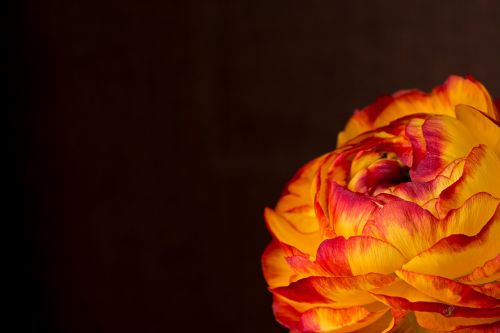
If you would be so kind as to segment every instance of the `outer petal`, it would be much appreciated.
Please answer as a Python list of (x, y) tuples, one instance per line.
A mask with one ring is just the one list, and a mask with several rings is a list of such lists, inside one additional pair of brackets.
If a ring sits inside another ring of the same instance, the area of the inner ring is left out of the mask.
[(479, 284), (488, 283), (496, 280), (500, 280), (500, 254), (494, 258), (488, 261), (483, 265), (476, 268), (471, 273), (460, 278), (458, 281), (465, 284)]
[(392, 285), (376, 289), (371, 292), (376, 298), (395, 309), (402, 311), (407, 311), (434, 312), (448, 316), (474, 318), (490, 318), (500, 316), (500, 308), (477, 308), (454, 306), (442, 303), (438, 300), (427, 296), (411, 286), (404, 282), (400, 281)]
[(385, 314), (387, 309), (371, 312), (364, 307), (351, 307), (349, 308), (340, 309), (324, 308), (314, 308), (304, 313), (301, 317), (301, 324), (303, 332), (353, 332), (369, 325), (373, 323)]
[[(337, 235), (348, 237), (361, 234), (364, 226), (373, 213), (379, 206), (374, 202), (368, 196), (350, 191), (334, 182), (330, 183), (330, 184), (330, 189), (328, 207), (330, 221), (333, 223), (334, 230)], [(356, 210), (352, 208), (356, 206)]]
[(360, 275), (370, 273), (388, 274), (393, 272), (404, 264), (405, 260), (403, 256), (391, 245), (381, 240), (365, 236), (355, 236), (348, 239), (342, 237), (338, 237), (324, 241), (321, 245), (318, 251), (316, 263), (324, 270), (329, 272), (333, 276), (343, 276)]
[(430, 181), (436, 177), (450, 163), (467, 155), (473, 147), (479, 145), (481, 142), (473, 136), (467, 127), (461, 122), (449, 116), (440, 116), (436, 115), (430, 117), (423, 122), (422, 129), (423, 135), (425, 139), (426, 151), (422, 160), (415, 156), (414, 162), (410, 171), (410, 175), (413, 181), (420, 182)]
[(264, 215), (269, 230), (274, 236), (278, 240), (283, 243), (294, 246), (299, 250), (310, 255), (314, 255), (322, 239), (320, 232), (316, 232), (307, 234), (299, 231), (290, 221), (286, 219), (280, 214), (266, 207)]
[(426, 312), (415, 312), (415, 314), (418, 324), (428, 329), (444, 332), (448, 332), (453, 331), (464, 328), (479, 328), (489, 328), (497, 327), (500, 317), (492, 318), (474, 318), (452, 317), (446, 317), (442, 315), (436, 313)]
[(459, 180), (441, 193), (440, 198), (437, 204), (438, 211), (443, 214), (454, 208), (460, 207), (468, 198), (477, 193), (484, 192), (491, 194), (495, 197), (500, 198), (500, 177), (495, 176), (500, 168), (500, 158), (484, 145), (480, 145), (472, 150), (468, 156), (465, 162), (463, 174)]
[[(387, 203), (373, 215), (373, 217), (365, 226), (363, 233), (388, 242), (396, 247), (406, 258), (411, 259), (432, 246), (442, 238), (455, 234), (464, 234), (470, 236), (476, 235), (492, 216), (499, 201), (487, 194), (481, 193), (472, 197), (460, 208), (451, 212), (443, 220), (439, 220), (428, 211), (413, 203), (401, 200), (397, 200)], [(476, 223), (470, 223), (470, 219), (474, 219)]]
[(491, 97), (483, 85), (471, 77), (450, 76), (444, 84), (434, 89), (430, 94), (416, 93), (415, 92), (405, 93), (397, 97), (393, 103), (383, 110), (376, 120), (374, 126), (379, 127), (384, 125), (395, 119), (393, 115), (403, 116), (416, 113), (423, 113), (440, 114), (454, 116), (454, 107), (459, 104), (469, 105), (485, 112), (492, 117), (496, 117)]
[[(475, 236), (467, 236), (463, 234), (455, 234), (442, 239), (429, 249), (421, 253), (403, 266), (405, 270), (431, 275), (437, 275), (451, 279), (454, 279), (469, 274), (479, 265), (483, 265), (488, 261), (498, 255), (500, 250), (498, 238), (500, 234), (500, 207), (490, 222)], [(472, 218), (465, 220), (470, 222), (475, 220)]]
[(482, 144), (484, 144), (494, 150), (498, 157), (500, 154), (500, 126), (480, 111), (468, 105), (457, 105), (456, 109), (455, 111), (458, 119), (468, 127), (476, 139)]
[(286, 254), (281, 247), (278, 241), (273, 240), (267, 247), (263, 254), (262, 259), (262, 268), (264, 276), (268, 285), (272, 288), (289, 285), (290, 282), (295, 274), (290, 267), (287, 262), (285, 258)]
[(335, 308), (365, 305), (377, 301), (367, 291), (392, 284), (395, 280), (394, 276), (370, 273), (372, 274), (348, 277), (311, 277), (297, 281), (286, 287), (274, 288), (272, 292), (289, 299), (298, 302), (315, 304), (320, 305), (328, 305)]
[(449, 304), (477, 308), (490, 308), (500, 306), (500, 300), (499, 300), (476, 291), (471, 287), (452, 280), (436, 276), (427, 275), (414, 273), (402, 270), (396, 271), (396, 273), (400, 278), (423, 293)]

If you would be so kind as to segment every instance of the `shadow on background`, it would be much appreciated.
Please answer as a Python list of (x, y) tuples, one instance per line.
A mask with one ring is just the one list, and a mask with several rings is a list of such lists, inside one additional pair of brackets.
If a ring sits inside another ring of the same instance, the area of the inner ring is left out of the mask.
[(335, 147), (337, 134), (354, 109), (371, 103), (377, 96), (405, 88), (430, 89), (444, 81), (449, 74), (472, 74), (484, 83), (494, 96), (500, 96), (500, 57), (498, 20), (500, 8), (495, 1), (359, 1), (299, 3), (287, 1), (187, 1), (177, 4), (157, 0), (127, 1), (23, 1), (10, 8), (8, 52), (11, 61), (7, 70), (9, 123), (7, 152), (9, 201), (8, 237), (19, 236), (10, 249), (13, 268), (10, 274), (14, 282), (11, 318), (21, 331), (43, 332), (198, 332), (206, 329), (223, 332), (286, 332), (273, 320), (270, 297), (260, 271), (260, 254), (270, 239), (262, 218), (263, 207), (274, 205), (284, 184), (303, 163)]

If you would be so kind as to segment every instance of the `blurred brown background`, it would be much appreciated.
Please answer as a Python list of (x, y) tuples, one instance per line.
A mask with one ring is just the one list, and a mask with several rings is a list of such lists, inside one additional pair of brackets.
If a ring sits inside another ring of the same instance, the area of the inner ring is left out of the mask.
[(5, 236), (12, 241), (6, 253), (13, 266), (5, 274), (14, 282), (6, 286), (11, 296), (9, 317), (18, 332), (285, 332), (272, 318), (271, 301), (260, 271), (260, 254), (270, 239), (262, 219), (263, 207), (274, 205), (284, 184), (304, 162), (335, 147), (336, 135), (354, 109), (372, 102), (377, 96), (404, 88), (430, 89), (451, 74), (472, 74), (500, 97), (500, 7), (497, 1), (185, 1), (179, 2), (155, 0), (133, 1), (48, 0), (12, 2), (8, 7), (6, 50), (10, 60), (5, 67), (8, 135), (6, 184), (8, 191)]

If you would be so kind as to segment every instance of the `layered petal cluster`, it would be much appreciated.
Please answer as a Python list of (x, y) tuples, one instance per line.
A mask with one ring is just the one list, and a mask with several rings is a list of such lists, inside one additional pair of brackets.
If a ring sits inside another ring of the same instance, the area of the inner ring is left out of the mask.
[(356, 112), (339, 135), (337, 149), (304, 165), (289, 183), (274, 209), (265, 209), (265, 219), (273, 240), (263, 254), (262, 261), (264, 275), (274, 299), (273, 310), (278, 322), (295, 332), (500, 332), (500, 132), (498, 110), (484, 86), (470, 77), (451, 76), (445, 83), (427, 94), (419, 91), (404, 91), (378, 99), (374, 104)]

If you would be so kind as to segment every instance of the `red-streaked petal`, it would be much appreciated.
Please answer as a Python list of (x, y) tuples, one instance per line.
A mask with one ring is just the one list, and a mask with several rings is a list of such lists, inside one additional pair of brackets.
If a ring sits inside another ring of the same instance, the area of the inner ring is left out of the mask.
[[(444, 238), (439, 241), (429, 249), (419, 254), (403, 266), (404, 270), (431, 275), (437, 275), (451, 279), (454, 279), (469, 274), (479, 265), (483, 265), (489, 260), (497, 256), (500, 250), (498, 237), (500, 234), (500, 209), (498, 209), (495, 215), (477, 235), (471, 236), (467, 236), (461, 233), (452, 235)], [(467, 211), (459, 218), (452, 218), (449, 224), (451, 228), (457, 228), (456, 224), (465, 223), (464, 229), (469, 225), (475, 224), (476, 219), (480, 225), (482, 221), (477, 216), (482, 212), (462, 209), (461, 211)], [(498, 205), (496, 200), (494, 204), (493, 210)], [(470, 230), (473, 235), (475, 230)], [(463, 229), (459, 225), (458, 230)], [(480, 208), (487, 209), (485, 206)]]
[(285, 258), (286, 254), (281, 247), (278, 241), (273, 240), (267, 247), (262, 256), (262, 266), (263, 274), (269, 286), (272, 288), (289, 285), (290, 282), (295, 274), (290, 267), (287, 262)]
[(301, 330), (300, 321), (301, 312), (297, 310), (288, 303), (278, 296), (273, 296), (273, 312), (277, 321), (282, 325), (290, 329), (299, 331)]
[(465, 284), (479, 284), (488, 283), (496, 280), (500, 280), (500, 254), (494, 258), (488, 261), (481, 266), (477, 267), (469, 274), (462, 277), (457, 280), (458, 281)]
[(335, 309), (323, 307), (318, 307), (305, 312), (301, 317), (301, 321), (302, 331), (307, 332), (328, 332), (332, 333), (341, 332), (353, 332), (372, 324), (384, 315), (387, 311), (387, 309), (372, 312), (364, 307), (352, 307), (341, 309)]
[(379, 300), (395, 309), (402, 311), (412, 311), (435, 312), (448, 316), (465, 317), (477, 317), (488, 318), (500, 316), (500, 308), (475, 308), (452, 305), (442, 303), (438, 300), (424, 294), (403, 281), (399, 281), (391, 285), (370, 291)]
[(265, 219), (269, 230), (278, 241), (295, 247), (302, 252), (312, 255), (313, 256), (322, 240), (321, 233), (317, 232), (307, 234), (301, 232), (289, 221), (272, 209), (266, 208), (264, 214)]
[(404, 257), (391, 245), (381, 240), (365, 236), (355, 236), (348, 239), (342, 237), (326, 240), (320, 245), (317, 256), (316, 262), (323, 270), (328, 272), (333, 276), (342, 276), (361, 275), (371, 273), (389, 274), (403, 265), (405, 261)]
[(450, 163), (467, 155), (473, 147), (479, 145), (480, 141), (475, 138), (464, 124), (458, 120), (448, 116), (435, 115), (427, 118), (422, 125), (422, 130), (426, 145), (426, 151), (422, 160), (415, 156), (410, 174), (412, 180), (418, 182), (425, 182), (433, 179)]
[[(455, 234), (464, 234), (470, 236), (477, 234), (493, 215), (499, 201), (486, 193), (480, 193), (471, 197), (459, 209), (452, 211), (443, 220), (439, 220), (430, 212), (416, 204), (402, 200), (395, 200), (387, 203), (373, 215), (372, 219), (366, 223), (363, 233), (388, 242), (398, 249), (406, 258), (411, 259), (432, 246), (442, 238)], [(470, 219), (474, 219), (476, 223), (470, 223)]]
[(438, 223), (437, 219), (428, 211), (413, 203), (401, 200), (397, 200), (387, 203), (373, 215), (373, 218), (365, 226), (362, 234), (371, 236), (385, 241), (392, 245), (400, 251), (405, 258), (411, 258), (431, 246), (436, 242), (435, 227)]
[(348, 237), (361, 234), (365, 224), (378, 207), (368, 196), (353, 192), (331, 181), (328, 199), (328, 210), (330, 215), (329, 218), (333, 226), (335, 233), (340, 236)]
[(364, 275), (348, 277), (310, 277), (295, 282), (286, 287), (275, 288), (272, 291), (277, 294), (293, 301), (304, 303), (309, 303), (321, 305), (328, 305), (335, 308), (365, 305), (377, 301), (367, 291), (371, 290), (392, 284), (397, 279), (393, 276), (372, 273)]
[(359, 134), (373, 129), (373, 124), (375, 120), (382, 111), (395, 99), (391, 96), (381, 96), (372, 104), (368, 106), (361, 110), (356, 110), (353, 115), (349, 120), (344, 130), (338, 134), (337, 147), (343, 146), (346, 142), (355, 137)]
[(500, 126), (480, 111), (468, 105), (457, 105), (456, 110), (457, 119), (466, 125), (479, 143), (484, 144), (494, 150), (498, 157), (500, 154)]
[(475, 194), (481, 192), (485, 192), (490, 194), (495, 197), (500, 198), (500, 177), (495, 176), (500, 168), (500, 160), (488, 147), (481, 145), (472, 150), (469, 154), (465, 162), (463, 174), (458, 181), (443, 191), (437, 204), (438, 211), (443, 215), (451, 209), (459, 207), (470, 197)]
[[(457, 330), (464, 328), (472, 329), (477, 328), (492, 328), (494, 324), (494, 326), (498, 328), (497, 324), (500, 319), (500, 317), (492, 318), (475, 318), (453, 317), (446, 317), (442, 315), (436, 313), (430, 312), (415, 312), (415, 314), (418, 324), (425, 328), (432, 330), (443, 332), (449, 332)], [(473, 332), (469, 330), (465, 332)], [(491, 325), (484, 325), (486, 324), (493, 324)]]
[(395, 271), (399, 278), (400, 278), (418, 290), (427, 295), (449, 304), (475, 308), (490, 308), (500, 306), (500, 301), (494, 298), (478, 292), (469, 286), (452, 280), (437, 276), (414, 273), (403, 270)]

